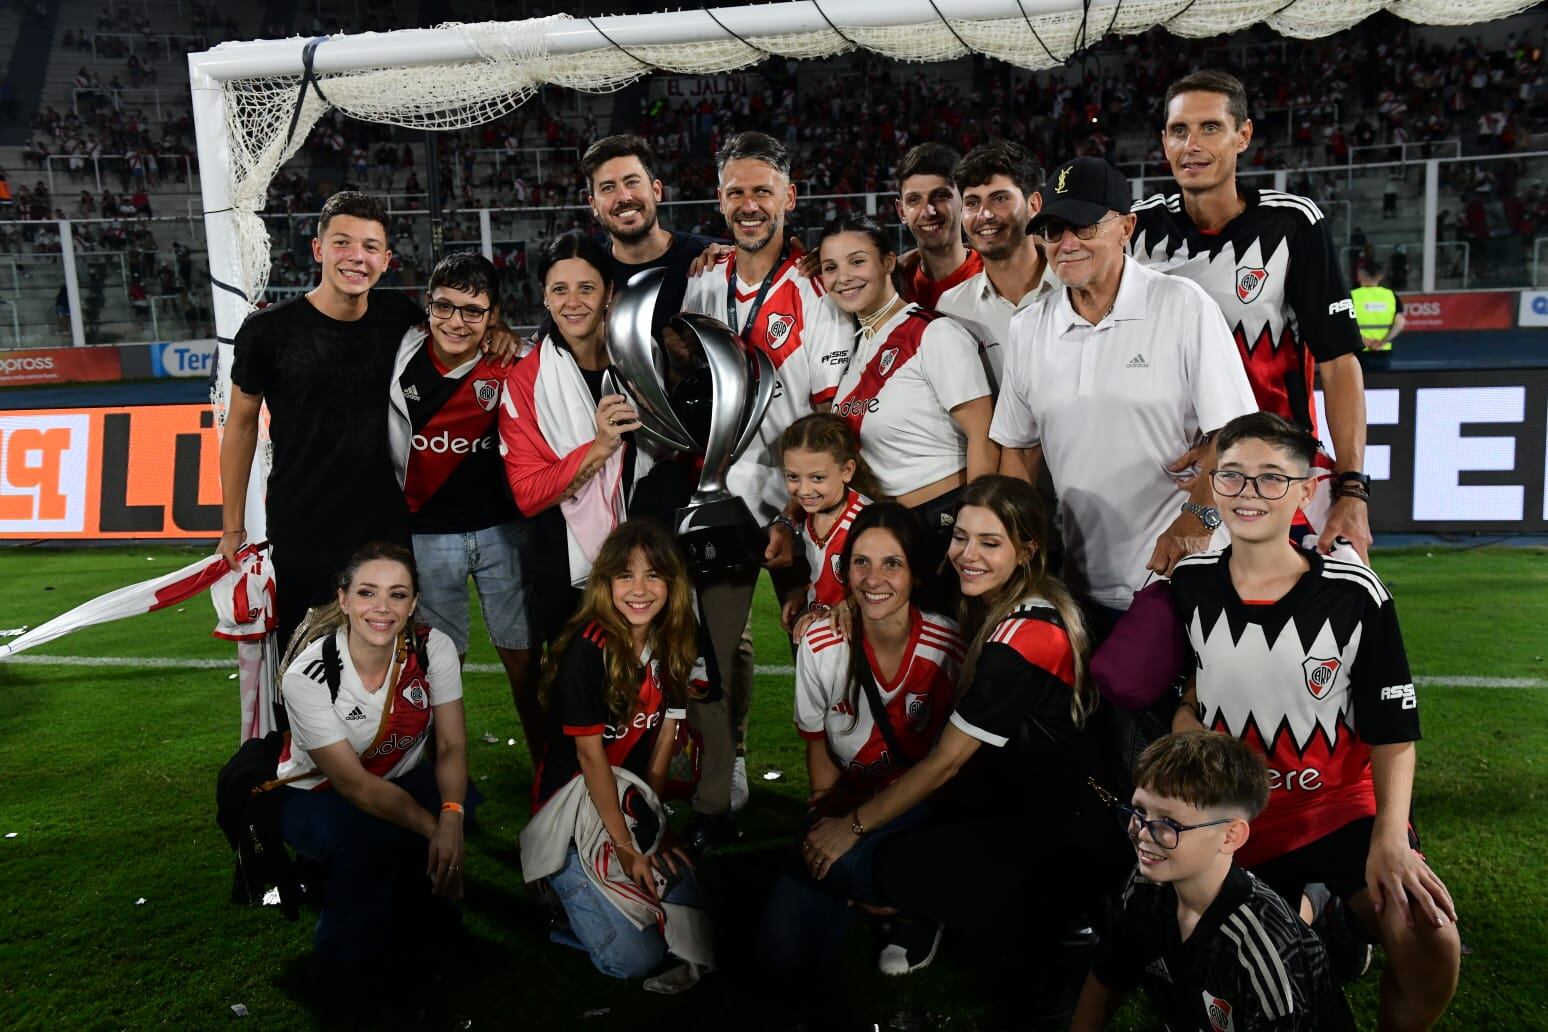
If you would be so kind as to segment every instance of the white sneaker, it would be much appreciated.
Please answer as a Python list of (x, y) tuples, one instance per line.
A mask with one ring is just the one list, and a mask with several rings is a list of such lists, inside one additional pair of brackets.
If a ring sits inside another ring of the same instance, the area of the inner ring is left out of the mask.
[(918, 920), (905, 919), (895, 922), (888, 937), (890, 941), (878, 954), (878, 970), (885, 975), (904, 975), (926, 968), (933, 962), (940, 944), (944, 928), (942, 924)]
[(731, 782), (730, 797), (730, 809), (733, 813), (742, 810), (747, 805), (749, 798), (749, 789), (746, 758), (740, 755), (735, 758)]

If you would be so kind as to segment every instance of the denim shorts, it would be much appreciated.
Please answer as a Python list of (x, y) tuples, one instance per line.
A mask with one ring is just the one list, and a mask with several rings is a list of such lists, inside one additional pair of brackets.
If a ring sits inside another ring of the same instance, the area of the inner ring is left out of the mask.
[(500, 648), (527, 649), (530, 643), (528, 616), (529, 582), (524, 572), (527, 529), (524, 522), (511, 522), (475, 531), (436, 534), (413, 534), (412, 542), (420, 580), (419, 614), (422, 620), (451, 637), (460, 655), (466, 653), (469, 638), (468, 579), (472, 577), (491, 642)]

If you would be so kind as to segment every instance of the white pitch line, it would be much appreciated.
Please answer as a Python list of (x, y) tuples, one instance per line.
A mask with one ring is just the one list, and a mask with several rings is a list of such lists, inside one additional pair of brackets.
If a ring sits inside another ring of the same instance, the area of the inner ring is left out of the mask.
[[(0, 658), (0, 665), (11, 663), (20, 665), (176, 669), (235, 669), (237, 663), (228, 659), (175, 658), (163, 657), (94, 657), (29, 654)], [(1537, 678), (1493, 678), (1459, 675), (1424, 675), (1415, 677), (1415, 685), (1422, 687), (1468, 687), (1501, 689), (1516, 688), (1532, 689), (1548, 687), (1548, 680)], [(755, 674), (766, 676), (792, 676), (795, 668), (789, 665), (757, 665)], [(465, 666), (466, 672), (486, 674), (503, 672), (502, 665), (485, 663), (470, 663)]]

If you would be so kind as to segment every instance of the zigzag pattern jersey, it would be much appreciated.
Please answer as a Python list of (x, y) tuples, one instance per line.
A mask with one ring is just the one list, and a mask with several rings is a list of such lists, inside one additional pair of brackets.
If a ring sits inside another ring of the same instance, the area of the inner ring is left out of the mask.
[(1251, 838), (1236, 858), (1249, 868), (1310, 843), (1361, 817), (1375, 816), (1376, 806), (1370, 762), (1370, 745), (1414, 741), (1420, 737), (1417, 700), (1392, 599), (1379, 579), (1367, 567), (1306, 553), (1310, 568), (1283, 598), (1268, 604), (1240, 600), (1230, 578), (1228, 549), (1186, 557), (1174, 570), (1171, 591), (1194, 653), (1194, 674), (1205, 727), (1233, 735), (1266, 756), (1272, 789), (1268, 808), (1253, 823)]
[[(907, 766), (918, 762), (929, 752), (950, 714), (965, 647), (955, 623), (947, 618), (910, 607), (911, 631), (900, 667), (889, 681), (876, 676), (878, 693), (899, 745), (907, 754), (901, 762), (891, 752), (862, 689), (856, 687), (854, 705), (847, 700), (851, 647), (821, 619), (809, 628), (797, 652), (795, 714), (796, 729), (803, 738), (826, 741), (839, 768), (855, 783), (876, 789), (895, 780)], [(875, 657), (866, 642), (866, 660), (875, 672)]]
[(1150, 883), (1136, 868), (1124, 892), (1122, 911), (1091, 972), (1105, 987), (1123, 992), (1142, 984), (1168, 1029), (1219, 1032), (1271, 1029), (1287, 1032), (1352, 1032), (1356, 1028), (1341, 989), (1334, 983), (1325, 950), (1317, 936), (1269, 886), (1233, 864), (1219, 892), (1185, 941), (1181, 937), (1177, 921), (1178, 897), (1171, 883)]
[(1236, 188), (1248, 206), (1216, 234), (1199, 230), (1187, 213), (1180, 194), (1154, 195), (1133, 206), (1138, 220), (1129, 253), (1143, 263), (1197, 282), (1216, 301), (1233, 333), (1260, 409), (1280, 415), (1318, 433), (1312, 395), (1315, 364), (1358, 351), (1362, 347), (1349, 293), (1324, 216), (1310, 199), (1278, 191), (1257, 189), (1239, 181)]
[(802, 512), (796, 521), (796, 532), (812, 577), (807, 593), (807, 605), (837, 606), (849, 596), (848, 588), (840, 570), (840, 560), (850, 526), (863, 507), (870, 504), (871, 499), (850, 488), (847, 493), (845, 507), (829, 530), (827, 537), (819, 540), (812, 531), (812, 515)]
[(635, 707), (624, 721), (614, 722), (606, 700), (607, 670), (604, 655), (606, 636), (601, 626), (592, 621), (572, 638), (565, 647), (551, 691), (550, 708), (551, 723), (547, 749), (538, 767), (533, 788), (533, 812), (581, 771), (574, 738), (600, 735), (610, 765), (625, 768), (643, 778), (648, 774), (650, 756), (666, 719), (686, 720), (686, 709), (669, 706), (661, 685), (658, 661), (651, 658), (648, 646), (642, 657), (644, 672)]

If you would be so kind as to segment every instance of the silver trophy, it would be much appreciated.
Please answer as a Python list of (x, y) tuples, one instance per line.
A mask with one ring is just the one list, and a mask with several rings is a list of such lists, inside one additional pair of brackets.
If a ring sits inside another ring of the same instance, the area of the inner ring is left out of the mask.
[(677, 533), (688, 555), (688, 566), (695, 575), (756, 570), (763, 556), (763, 534), (744, 502), (726, 488), (726, 472), (752, 443), (774, 393), (776, 371), (766, 354), (746, 347), (724, 323), (706, 316), (686, 313), (674, 316), (666, 323), (675, 333), (671, 343), (653, 339), (654, 311), (666, 270), (658, 268), (638, 272), (614, 297), (608, 317), (608, 346), (614, 373), (638, 413), (642, 433), (667, 448), (703, 456), (702, 474), (688, 504), (676, 512)]

